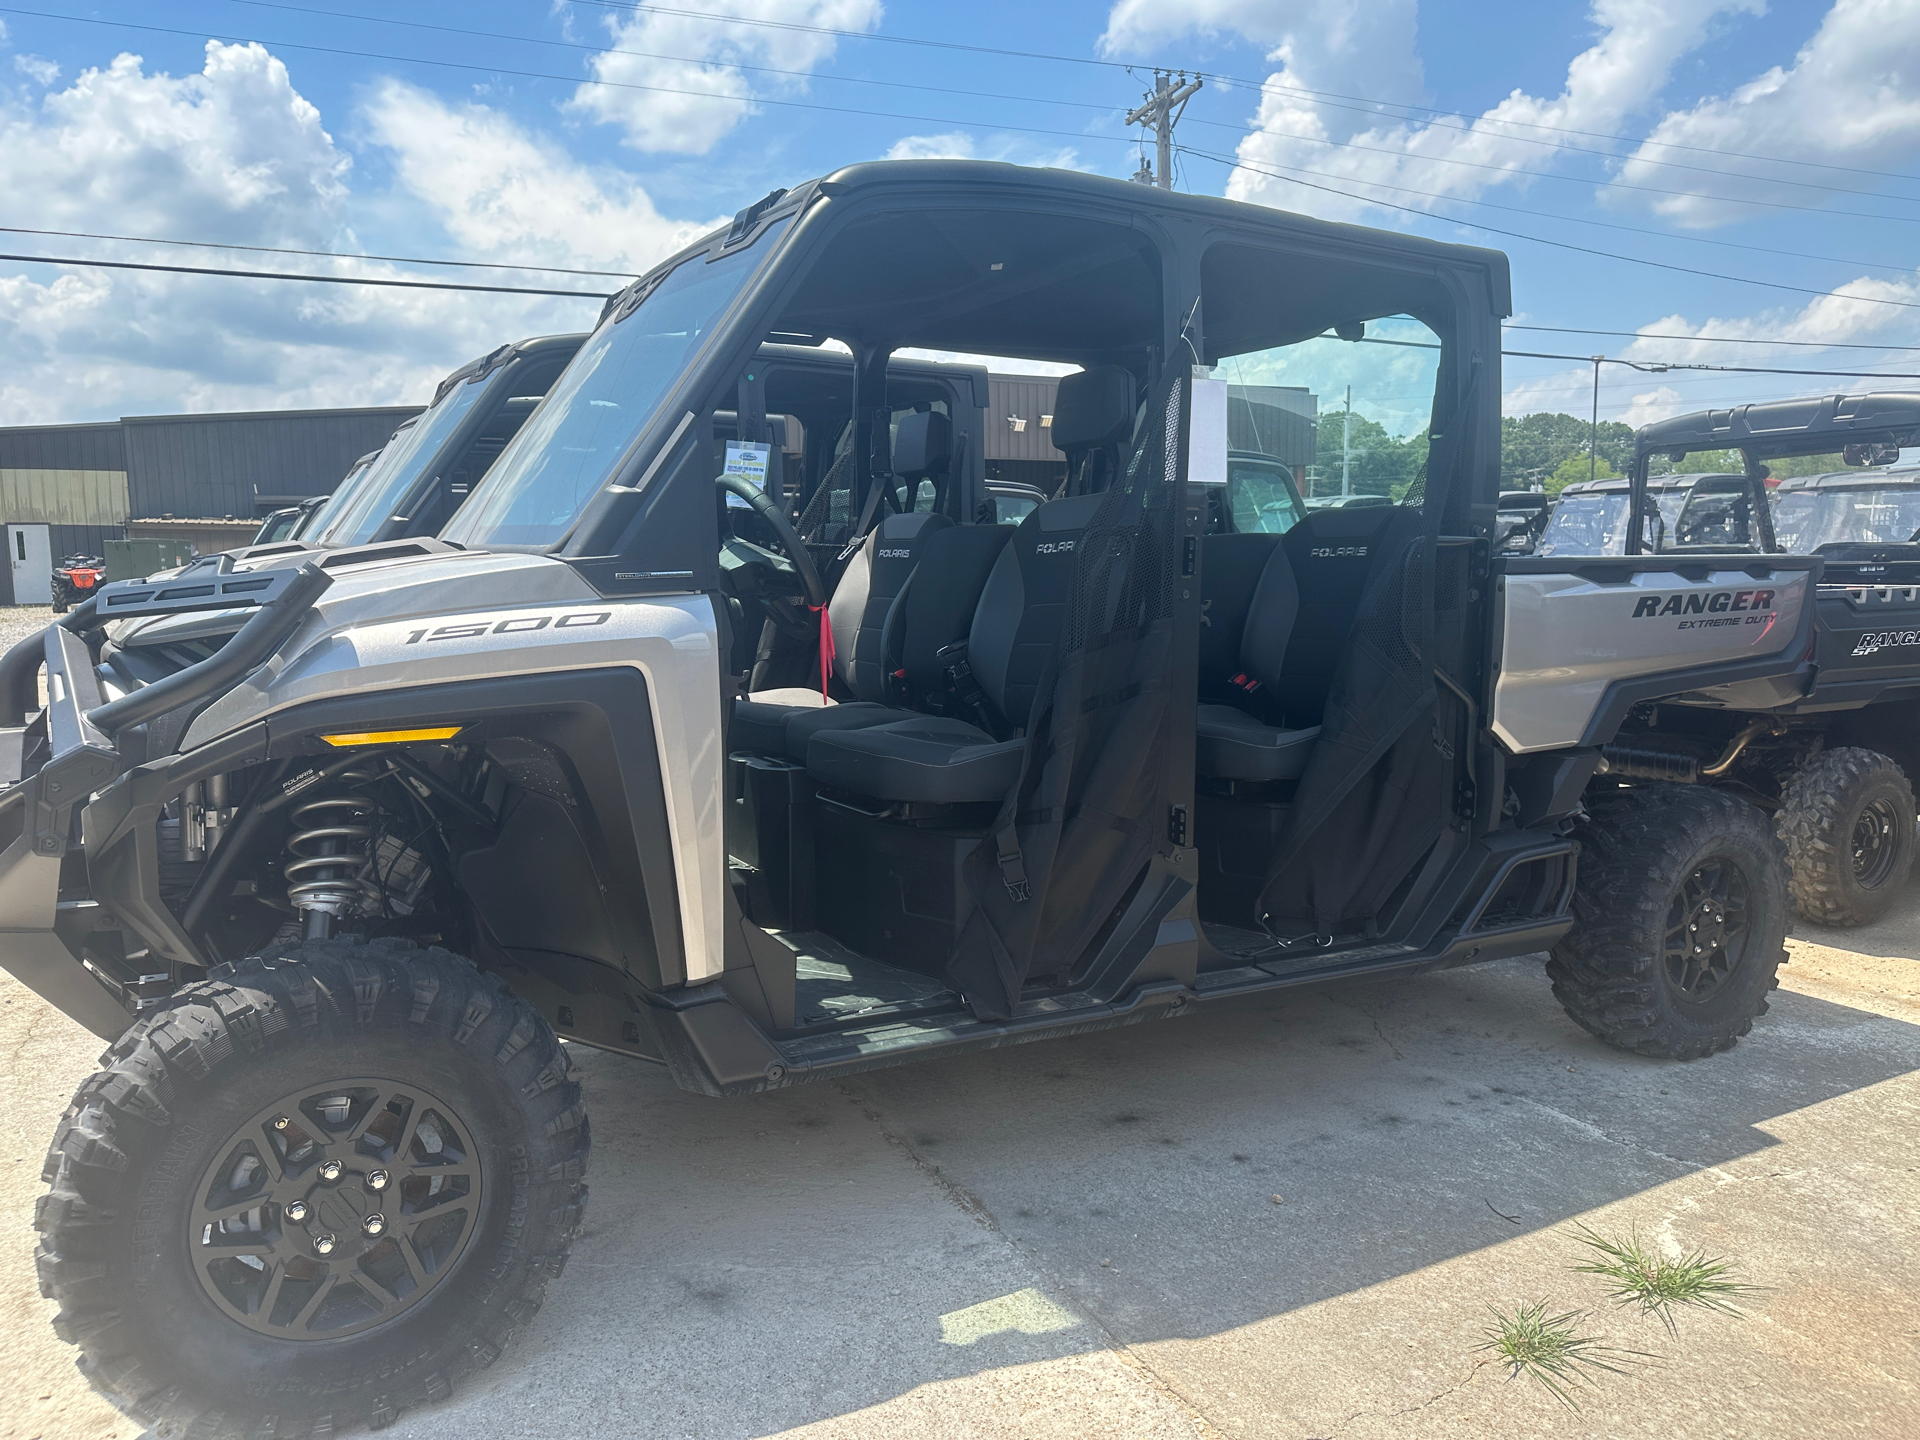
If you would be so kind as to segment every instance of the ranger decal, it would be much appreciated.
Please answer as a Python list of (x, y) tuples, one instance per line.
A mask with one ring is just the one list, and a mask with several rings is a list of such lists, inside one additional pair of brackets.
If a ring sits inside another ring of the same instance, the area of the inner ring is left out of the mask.
[(1888, 630), (1868, 632), (1861, 635), (1852, 653), (1855, 658), (1872, 655), (1885, 648), (1899, 648), (1920, 645), (1920, 630)]

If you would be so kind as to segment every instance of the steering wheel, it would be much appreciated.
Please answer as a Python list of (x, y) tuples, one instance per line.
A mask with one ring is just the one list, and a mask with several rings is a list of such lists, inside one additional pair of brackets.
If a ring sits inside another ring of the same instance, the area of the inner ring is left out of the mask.
[[(739, 497), (763, 519), (771, 529), (784, 555), (736, 536), (728, 539), (724, 544), (723, 569), (730, 555), (736, 571), (750, 567), (797, 580), (807, 607), (819, 611), (827, 602), (827, 592), (809, 551), (780, 508), (764, 492), (740, 475), (716, 476), (715, 485), (724, 494)], [(812, 632), (813, 627), (805, 617), (783, 616), (784, 606), (768, 604), (768, 613), (777, 625), (797, 635)]]

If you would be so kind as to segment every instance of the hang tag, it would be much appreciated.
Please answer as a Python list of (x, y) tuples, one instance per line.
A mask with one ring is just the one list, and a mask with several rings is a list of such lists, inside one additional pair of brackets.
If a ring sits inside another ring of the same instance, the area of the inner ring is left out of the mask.
[[(771, 446), (765, 443), (742, 441), (728, 441), (726, 445), (725, 474), (744, 478), (757, 489), (765, 491), (768, 478)], [(730, 494), (729, 503), (743, 507), (746, 502)]]
[(1211, 369), (1196, 365), (1193, 369), (1191, 412), (1189, 421), (1187, 482), (1194, 485), (1226, 485), (1228, 478), (1228, 386), (1226, 381), (1213, 378)]

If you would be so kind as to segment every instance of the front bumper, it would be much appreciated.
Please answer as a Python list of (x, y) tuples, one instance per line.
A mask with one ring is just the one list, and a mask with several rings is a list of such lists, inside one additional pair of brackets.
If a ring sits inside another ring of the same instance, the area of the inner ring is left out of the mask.
[(29, 726), (0, 729), (0, 966), (73, 1019), (104, 1038), (117, 1037), (131, 1022), (131, 1015), (91, 973), (55, 931), (63, 861), (71, 844), (77, 808), (120, 771), (120, 758), (107, 738), (85, 718), (102, 699), (87, 649), (79, 637), (57, 624), (45, 631), (48, 704), (42, 717)]

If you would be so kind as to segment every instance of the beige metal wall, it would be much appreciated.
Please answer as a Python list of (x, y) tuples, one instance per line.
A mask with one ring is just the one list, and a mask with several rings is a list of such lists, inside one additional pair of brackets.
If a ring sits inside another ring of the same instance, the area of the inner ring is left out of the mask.
[(118, 526), (125, 523), (129, 512), (127, 474), (118, 470), (0, 468), (0, 521), (12, 523), (43, 523), (59, 525)]

